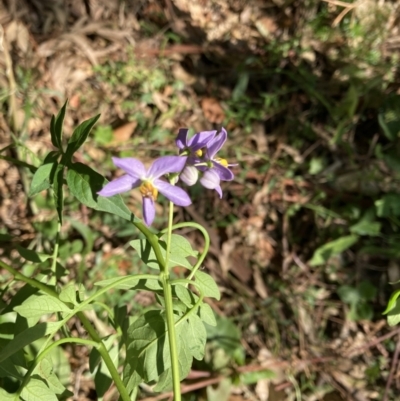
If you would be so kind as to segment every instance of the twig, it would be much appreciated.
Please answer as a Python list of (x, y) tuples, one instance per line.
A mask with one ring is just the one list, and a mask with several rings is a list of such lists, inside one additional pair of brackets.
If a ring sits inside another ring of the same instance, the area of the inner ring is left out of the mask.
[(400, 336), (400, 327), (382, 336), (377, 338), (362, 346), (354, 349), (349, 352), (349, 357), (352, 358), (363, 352), (366, 349), (373, 347), (382, 342), (397, 334), (399, 334)]
[(398, 364), (400, 351), (400, 335), (399, 335), (394, 355), (393, 356), (391, 368), (387, 382), (385, 387), (385, 391), (383, 396), (382, 401), (387, 401), (388, 399), (388, 395), (391, 384), (393, 380), (397, 364)]

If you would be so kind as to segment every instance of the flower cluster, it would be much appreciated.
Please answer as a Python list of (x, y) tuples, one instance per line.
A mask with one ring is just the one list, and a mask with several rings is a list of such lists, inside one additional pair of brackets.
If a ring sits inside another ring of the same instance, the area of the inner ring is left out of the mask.
[[(192, 203), (186, 191), (172, 184), (177, 182), (177, 176), (186, 184), (190, 186), (195, 184), (199, 180), (202, 186), (208, 189), (215, 189), (221, 198), (222, 196), (221, 181), (230, 181), (235, 177), (229, 168), (234, 164), (229, 164), (226, 159), (217, 157), (218, 152), (227, 140), (227, 131), (222, 127), (221, 132), (213, 131), (199, 132), (188, 139), (188, 129), (180, 129), (176, 140), (176, 144), (179, 150), (179, 156), (164, 156), (154, 161), (150, 168), (146, 169), (140, 161), (134, 158), (112, 158), (114, 165), (127, 173), (107, 184), (97, 194), (107, 197), (126, 192), (138, 187), (143, 197), (143, 217), (146, 224), (151, 225), (155, 216), (155, 202), (159, 192), (176, 205), (181, 206), (187, 206)], [(167, 177), (169, 182), (162, 178)]]

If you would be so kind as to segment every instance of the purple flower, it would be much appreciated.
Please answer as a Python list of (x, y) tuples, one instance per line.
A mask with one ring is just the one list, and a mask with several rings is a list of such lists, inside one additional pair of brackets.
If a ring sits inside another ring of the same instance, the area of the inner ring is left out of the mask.
[(180, 150), (180, 154), (186, 154), (189, 156), (194, 156), (201, 157), (203, 152), (202, 153), (202, 149), (206, 147), (209, 142), (213, 139), (217, 132), (218, 131), (205, 131), (197, 133), (188, 139), (188, 128), (180, 128), (178, 134), (178, 136), (176, 140), (176, 144)]
[(175, 204), (179, 206), (187, 206), (191, 204), (191, 200), (185, 191), (159, 178), (166, 174), (171, 173), (177, 173), (181, 172), (185, 165), (188, 157), (174, 156), (164, 156), (154, 161), (148, 171), (141, 162), (134, 158), (112, 158), (114, 164), (126, 172), (126, 174), (106, 184), (102, 190), (98, 192), (99, 195), (108, 197), (125, 192), (138, 187), (143, 197), (143, 217), (146, 225), (150, 226), (154, 220), (155, 214), (155, 208), (154, 203), (159, 192)]
[(205, 187), (209, 189), (215, 189), (222, 198), (222, 191), (220, 185), (220, 181), (233, 181), (234, 175), (228, 167), (236, 165), (234, 164), (229, 164), (226, 159), (215, 157), (227, 139), (227, 132), (223, 127), (221, 132), (210, 141), (207, 145), (207, 150), (204, 157), (204, 161), (198, 168), (204, 172), (203, 176), (200, 180), (200, 183)]

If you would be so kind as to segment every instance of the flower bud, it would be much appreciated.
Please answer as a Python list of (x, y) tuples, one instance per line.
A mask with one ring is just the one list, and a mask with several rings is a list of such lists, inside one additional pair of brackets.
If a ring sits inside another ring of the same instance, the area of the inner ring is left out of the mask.
[(185, 167), (180, 175), (180, 179), (186, 184), (190, 186), (194, 185), (197, 181), (198, 179), (198, 171), (196, 167), (187, 165)]

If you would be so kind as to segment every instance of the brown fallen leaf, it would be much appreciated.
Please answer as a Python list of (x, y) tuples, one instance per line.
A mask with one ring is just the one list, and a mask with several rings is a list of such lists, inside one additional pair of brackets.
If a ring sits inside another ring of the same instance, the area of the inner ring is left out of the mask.
[(225, 114), (223, 109), (217, 99), (213, 98), (204, 98), (201, 103), (201, 106), (205, 117), (209, 122), (218, 124), (222, 123), (225, 118)]
[(125, 124), (117, 128), (113, 131), (113, 139), (111, 143), (109, 144), (112, 146), (123, 143), (129, 140), (137, 125), (137, 121), (133, 121)]

